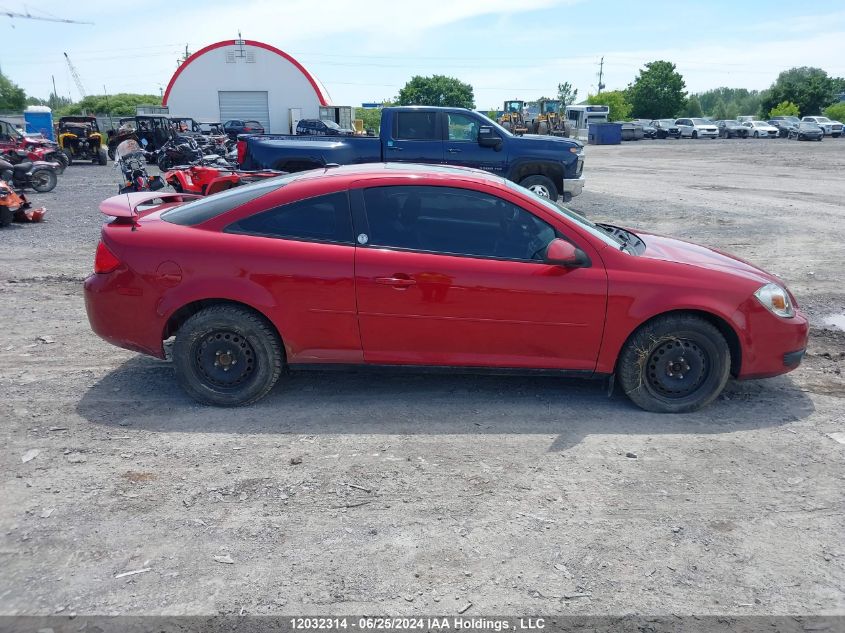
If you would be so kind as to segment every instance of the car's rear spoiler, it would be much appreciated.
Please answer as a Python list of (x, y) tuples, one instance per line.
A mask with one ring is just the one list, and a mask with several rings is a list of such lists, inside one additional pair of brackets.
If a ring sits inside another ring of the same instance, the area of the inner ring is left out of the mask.
[(100, 212), (110, 217), (134, 219), (140, 216), (139, 207), (146, 206), (153, 208), (164, 204), (181, 203), (200, 198), (203, 196), (191, 194), (177, 193), (165, 193), (146, 191), (148, 192), (134, 192), (111, 197), (103, 201), (99, 207)]

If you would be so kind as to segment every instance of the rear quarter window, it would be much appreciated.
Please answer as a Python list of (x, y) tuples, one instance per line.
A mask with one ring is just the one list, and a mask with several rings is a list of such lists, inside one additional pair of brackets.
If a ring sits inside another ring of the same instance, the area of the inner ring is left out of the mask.
[(251, 184), (238, 187), (187, 203), (161, 213), (161, 219), (174, 224), (192, 226), (200, 224), (233, 209), (278, 189), (292, 180), (294, 176), (284, 176), (260, 181)]

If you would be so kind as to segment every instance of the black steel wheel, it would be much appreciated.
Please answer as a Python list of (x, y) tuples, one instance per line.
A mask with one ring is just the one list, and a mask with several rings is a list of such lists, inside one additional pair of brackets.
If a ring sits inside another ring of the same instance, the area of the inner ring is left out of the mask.
[(236, 406), (249, 404), (263, 398), (272, 388), (280, 376), (283, 360), (281, 341), (272, 326), (262, 317), (249, 309), (233, 305), (219, 305), (204, 309), (187, 319), (177, 332), (173, 352), (173, 357), (177, 379), (185, 391), (199, 402), (221, 406)]
[(634, 403), (646, 410), (664, 413), (677, 413), (693, 411), (706, 405), (718, 396), (728, 381), (730, 370), (730, 353), (724, 337), (714, 325), (698, 316), (687, 314), (678, 314), (659, 317), (645, 324), (629, 338), (618, 360), (617, 377), (625, 392)]

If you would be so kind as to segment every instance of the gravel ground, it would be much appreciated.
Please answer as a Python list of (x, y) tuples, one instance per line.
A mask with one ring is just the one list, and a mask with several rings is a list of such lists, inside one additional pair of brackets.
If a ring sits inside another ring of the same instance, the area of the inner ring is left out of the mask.
[(843, 420), (845, 333), (826, 327), (829, 317), (845, 314), (842, 274), (845, 255), (845, 140), (816, 143), (764, 140), (643, 142), (587, 149), (587, 190), (570, 205), (593, 218), (676, 235), (735, 253), (783, 276), (814, 323), (808, 357), (797, 372), (766, 381), (733, 383), (714, 405), (693, 415), (667, 416), (638, 411), (619, 392), (608, 398), (601, 383), (529, 378), (412, 376), (311, 373), (291, 376), (260, 404), (239, 411), (200, 407), (180, 393), (168, 364), (111, 347), (89, 332), (80, 286), (90, 269), (101, 220), (96, 204), (116, 191), (117, 174), (111, 167), (71, 166), (53, 193), (33, 197), (50, 208), (45, 224), (13, 226), (0, 232), (0, 349), (3, 355), (0, 412), (0, 614), (209, 614), (454, 613), (472, 603), (465, 615), (488, 613), (659, 614), (845, 614), (845, 424)]

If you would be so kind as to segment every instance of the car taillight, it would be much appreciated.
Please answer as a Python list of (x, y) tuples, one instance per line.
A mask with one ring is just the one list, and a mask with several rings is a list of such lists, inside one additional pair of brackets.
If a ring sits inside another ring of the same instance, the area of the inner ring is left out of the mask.
[(113, 271), (120, 266), (121, 262), (106, 246), (101, 240), (97, 247), (94, 264), (94, 272), (99, 274), (108, 273)]
[(237, 161), (239, 165), (243, 163), (245, 159), (246, 153), (246, 141), (242, 140), (238, 140), (236, 145), (237, 147)]
[(251, 132), (252, 130), (252, 128), (250, 127), (244, 127), (244, 131), (247, 132)]

